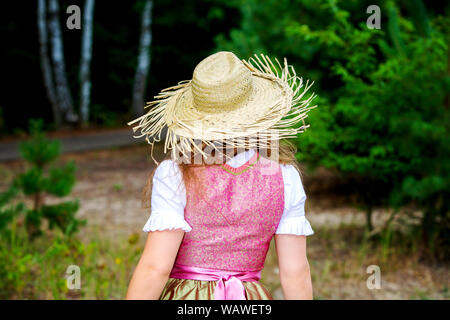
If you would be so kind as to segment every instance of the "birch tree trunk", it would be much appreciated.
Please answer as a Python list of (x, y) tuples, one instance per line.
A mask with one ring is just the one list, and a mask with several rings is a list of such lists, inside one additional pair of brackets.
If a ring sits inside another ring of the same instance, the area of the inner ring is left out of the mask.
[(61, 111), (57, 102), (56, 96), (55, 89), (52, 77), (52, 73), (50, 61), (48, 54), (48, 45), (47, 22), (47, 15), (46, 0), (38, 0), (37, 21), (40, 52), (41, 65), (44, 85), (46, 90), (47, 96), (51, 105), (52, 109), (53, 117), (56, 127), (60, 127), (62, 123)]
[(150, 49), (152, 38), (151, 28), (152, 18), (151, 14), (153, 5), (153, 0), (147, 0), (142, 14), (141, 27), (141, 33), (140, 40), (138, 61), (136, 69), (132, 101), (132, 111), (134, 116), (140, 116), (144, 110), (144, 96), (150, 62)]
[(86, 0), (84, 8), (82, 30), (83, 30), (82, 37), (81, 59), (80, 66), (80, 107), (81, 121), (83, 125), (87, 125), (89, 120), (89, 110), (91, 86), (90, 73), (90, 64), (92, 56), (93, 21), (93, 12), (95, 0)]
[(73, 104), (71, 94), (69, 89), (66, 75), (65, 62), (63, 50), (63, 45), (61, 31), (58, 14), (59, 10), (58, 0), (49, 0), (49, 6), (50, 22), (49, 26), (52, 48), (52, 53), (54, 77), (56, 90), (56, 96), (60, 109), (64, 113), (66, 121), (73, 122), (77, 121), (77, 117), (73, 110)]

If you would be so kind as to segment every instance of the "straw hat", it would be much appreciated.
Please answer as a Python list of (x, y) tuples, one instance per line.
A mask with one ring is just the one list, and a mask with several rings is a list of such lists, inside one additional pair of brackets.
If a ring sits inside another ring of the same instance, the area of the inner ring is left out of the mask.
[[(218, 52), (206, 58), (197, 65), (194, 71), (192, 80), (182, 81), (176, 86), (162, 90), (155, 101), (149, 102), (146, 107), (151, 109), (145, 114), (127, 124), (136, 126), (132, 130), (141, 132), (136, 138), (144, 137), (153, 146), (154, 142), (160, 141), (163, 128), (168, 126), (164, 150), (171, 149), (174, 154), (188, 154), (195, 149), (203, 153), (198, 146), (198, 140), (216, 149), (217, 141), (233, 146), (255, 148), (270, 141), (293, 137), (307, 128), (304, 121), (309, 110), (315, 107), (308, 107), (315, 95), (311, 94), (308, 98), (303, 98), (312, 84), (307, 81), (305, 87), (301, 78), (297, 76), (293, 67), (287, 64), (285, 58), (283, 67), (277, 60), (275, 65), (266, 55), (256, 56), (248, 61), (240, 60), (231, 52)], [(296, 126), (300, 121), (302, 126)]]

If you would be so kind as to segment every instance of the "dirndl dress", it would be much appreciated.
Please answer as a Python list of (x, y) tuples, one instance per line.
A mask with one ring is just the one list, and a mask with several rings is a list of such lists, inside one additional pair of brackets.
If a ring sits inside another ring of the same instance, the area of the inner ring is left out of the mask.
[[(227, 164), (193, 167), (196, 175), (208, 183), (202, 184), (205, 188), (201, 194), (196, 190), (184, 189), (185, 198), (177, 196), (175, 189), (180, 190), (173, 181), (174, 177), (182, 182), (182, 178), (179, 170), (171, 170), (173, 163), (168, 160), (163, 162), (155, 173), (152, 197), (152, 214), (143, 231), (161, 230), (169, 228), (182, 228), (185, 233), (178, 252), (172, 272), (160, 296), (161, 300), (273, 300), (272, 294), (259, 281), (271, 240), (278, 228), (285, 206), (284, 181), (280, 165), (254, 152), (248, 161), (239, 167), (233, 167)], [(173, 219), (178, 222), (168, 226), (168, 216), (176, 217), (181, 209), (184, 219)], [(303, 215), (299, 223), (305, 223), (311, 229)], [(158, 202), (153, 200), (160, 200), (161, 206), (156, 206)], [(299, 234), (303, 233), (305, 228), (301, 227)], [(161, 195), (163, 190), (168, 196)]]
[[(272, 300), (271, 294), (259, 281), (270, 242), (280, 221), (284, 206), (284, 192), (282, 175), (278, 164), (269, 163), (270, 160), (260, 157), (256, 151), (246, 164), (238, 168), (215, 165), (199, 168), (198, 174), (208, 181), (208, 190), (201, 197), (195, 192), (186, 192), (187, 199), (183, 217), (192, 228), (191, 232), (186, 232), (177, 255), (174, 268), (183, 266), (191, 270), (212, 270), (213, 276), (222, 271), (230, 274), (227, 279), (213, 281), (199, 272), (190, 274), (173, 271), (161, 295), (162, 300), (185, 300), (196, 299), (200, 300), (225, 299)], [(266, 165), (273, 165), (277, 168), (269, 174)], [(230, 278), (233, 273), (240, 275)], [(172, 276), (175, 272), (179, 276)]]
[[(169, 278), (160, 297), (160, 300), (215, 300), (214, 293), (216, 285), (216, 281), (215, 281), (184, 279)], [(273, 300), (273, 298), (267, 289), (258, 281), (242, 281), (245, 291), (246, 300)]]

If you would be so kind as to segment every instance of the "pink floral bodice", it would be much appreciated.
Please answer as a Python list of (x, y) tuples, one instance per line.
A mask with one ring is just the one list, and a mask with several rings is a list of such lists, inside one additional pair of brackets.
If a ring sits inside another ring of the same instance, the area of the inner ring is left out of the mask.
[(201, 171), (202, 191), (198, 192), (186, 192), (187, 200), (185, 210), (185, 219), (193, 229), (186, 233), (179, 250), (175, 263), (181, 265), (217, 269), (231, 271), (258, 271), (263, 269), (266, 256), (270, 243), (280, 221), (284, 208), (284, 185), (280, 165), (256, 154), (244, 165), (238, 168), (233, 168), (227, 165), (215, 165), (193, 169)]

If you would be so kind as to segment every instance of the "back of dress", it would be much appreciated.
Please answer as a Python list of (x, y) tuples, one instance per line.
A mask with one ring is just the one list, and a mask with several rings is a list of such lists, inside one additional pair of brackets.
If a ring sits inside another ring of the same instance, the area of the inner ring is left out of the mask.
[(175, 264), (194, 267), (209, 268), (230, 271), (258, 271), (262, 270), (271, 239), (275, 233), (283, 213), (284, 205), (284, 191), (283, 178), (279, 164), (269, 160), (255, 153), (251, 159), (237, 169), (227, 165), (214, 165), (203, 167), (193, 168), (204, 183), (201, 192), (191, 192), (187, 189), (184, 217), (193, 230), (186, 233), (177, 256)]

